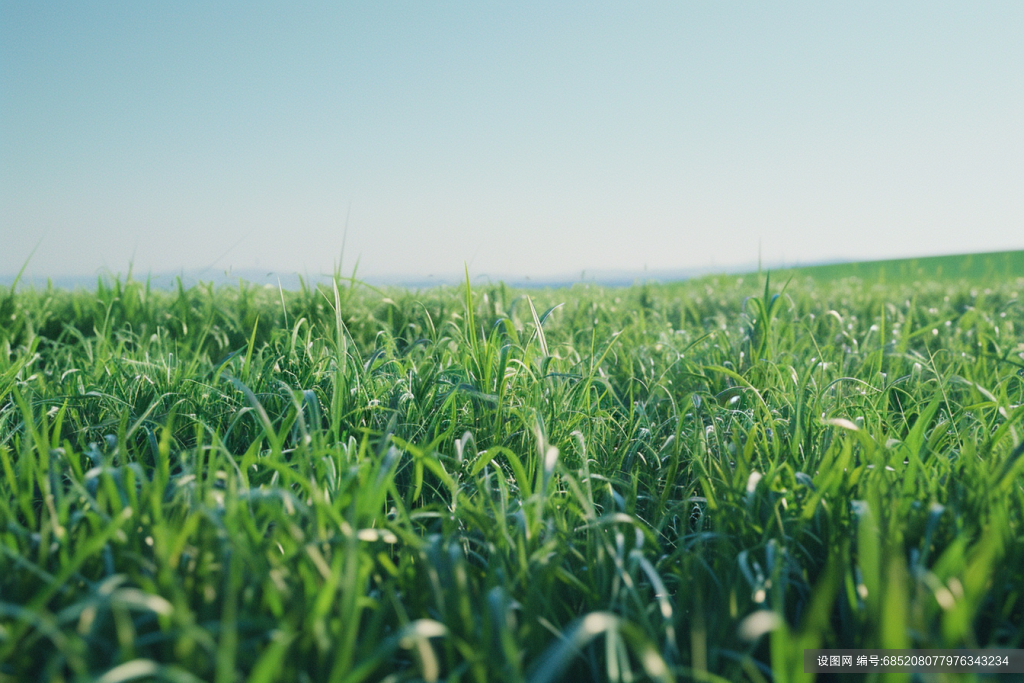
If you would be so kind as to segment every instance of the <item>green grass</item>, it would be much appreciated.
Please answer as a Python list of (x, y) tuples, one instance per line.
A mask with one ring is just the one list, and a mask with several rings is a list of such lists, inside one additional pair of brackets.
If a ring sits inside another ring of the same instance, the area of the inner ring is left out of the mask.
[(133, 279), (100, 282), (94, 291), (0, 291), (0, 680), (359, 681), (749, 680), (802, 681), (804, 647), (1024, 647), (1024, 460), (1020, 445), (1024, 406), (1024, 278), (987, 278), (868, 285), (862, 280), (707, 278), (674, 285), (522, 292), (499, 286), (380, 292), (348, 280), (291, 293), (247, 286), (154, 291)]

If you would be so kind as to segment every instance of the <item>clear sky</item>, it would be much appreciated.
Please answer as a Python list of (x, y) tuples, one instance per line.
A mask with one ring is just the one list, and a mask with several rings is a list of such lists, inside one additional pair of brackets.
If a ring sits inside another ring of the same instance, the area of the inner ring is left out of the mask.
[(742, 2), (498, 3), (22, 2), (0, 2), (0, 274), (16, 272), (38, 242), (29, 272), (42, 277), (134, 269), (155, 272), (202, 268), (258, 268), (314, 273), (329, 271), (339, 258), (346, 216), (350, 214), (344, 269), (359, 256), (363, 275), (454, 274), (468, 261), (471, 272), (537, 276), (597, 269), (666, 269), (731, 265), (756, 261), (788, 263), (1024, 248), (1024, 2)]

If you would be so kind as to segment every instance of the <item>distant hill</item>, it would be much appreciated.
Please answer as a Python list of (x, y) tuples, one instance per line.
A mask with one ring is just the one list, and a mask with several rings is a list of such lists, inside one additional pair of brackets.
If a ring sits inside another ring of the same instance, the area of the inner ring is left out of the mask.
[[(681, 281), (704, 275), (750, 272), (754, 267), (751, 263), (740, 266), (666, 270), (589, 270), (574, 274), (559, 274), (535, 277), (505, 273), (469, 272), (473, 284), (505, 282), (509, 286), (526, 289), (567, 287), (583, 282), (609, 287), (628, 286), (638, 282), (668, 282)], [(202, 282), (222, 286), (237, 286), (238, 281), (292, 291), (300, 289), (303, 281), (307, 285), (330, 282), (331, 275), (248, 269), (229, 270), (207, 269), (173, 273), (133, 274), (133, 280), (148, 281), (153, 288), (166, 290), (177, 287), (179, 280), (184, 287), (188, 288)], [(412, 289), (425, 289), (445, 285), (460, 285), (464, 280), (464, 273), (448, 273), (433, 275), (356, 275), (356, 279), (373, 286), (391, 286)], [(92, 289), (96, 287), (98, 279), (109, 280), (116, 277), (125, 278), (124, 274), (105, 271), (92, 275), (61, 276), (46, 278), (25, 276), (20, 281), (19, 287), (45, 288), (50, 284), (57, 288), (72, 290), (78, 288)], [(15, 274), (0, 275), (0, 286), (8, 286), (15, 280)], [(347, 279), (351, 273), (342, 273), (342, 279)]]
[(779, 274), (793, 274), (799, 276), (808, 276), (821, 280), (830, 280), (853, 277), (872, 282), (911, 282), (918, 280), (938, 279), (997, 280), (1020, 277), (1024, 277), (1024, 250), (867, 261), (823, 264), (773, 271)]
[[(1024, 277), (1024, 250), (851, 262), (838, 262), (791, 267), (767, 264), (763, 269), (779, 276), (787, 275), (808, 276), (820, 280), (830, 280), (853, 277), (872, 282), (910, 282), (927, 279), (948, 279), (987, 280)], [(568, 287), (582, 282), (611, 287), (627, 286), (641, 282), (676, 282), (707, 275), (743, 275), (758, 272), (755, 264), (666, 270), (588, 270), (581, 273), (532, 277), (503, 273), (470, 272), (473, 283), (503, 282), (510, 286), (527, 289)], [(221, 286), (237, 285), (240, 281), (292, 291), (299, 289), (303, 280), (308, 285), (330, 282), (330, 276), (258, 269), (229, 270), (206, 269), (174, 273), (134, 274), (134, 280), (148, 281), (156, 289), (174, 289), (179, 281), (187, 288), (203, 282)], [(357, 275), (358, 280), (374, 286), (393, 286), (414, 289), (426, 289), (443, 285), (457, 285), (464, 281), (462, 273), (423, 276), (382, 275), (365, 277)], [(44, 288), (49, 284), (62, 289), (95, 288), (98, 280), (126, 276), (107, 271), (95, 275), (22, 278), (20, 286)], [(9, 286), (16, 276), (0, 274), (0, 286)]]

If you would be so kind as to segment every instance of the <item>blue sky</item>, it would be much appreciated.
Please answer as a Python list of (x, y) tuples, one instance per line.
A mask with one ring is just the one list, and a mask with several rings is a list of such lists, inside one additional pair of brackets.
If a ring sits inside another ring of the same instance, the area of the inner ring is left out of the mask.
[(38, 243), (28, 271), (38, 277), (114, 271), (251, 268), (320, 273), (338, 262), (347, 215), (346, 271), (356, 258), (364, 275), (438, 275), (470, 271), (522, 277), (595, 270), (723, 267), (757, 260), (788, 263), (1024, 248), (1024, 2), (694, 3), (57, 3), (0, 1), (0, 274), (16, 272)]

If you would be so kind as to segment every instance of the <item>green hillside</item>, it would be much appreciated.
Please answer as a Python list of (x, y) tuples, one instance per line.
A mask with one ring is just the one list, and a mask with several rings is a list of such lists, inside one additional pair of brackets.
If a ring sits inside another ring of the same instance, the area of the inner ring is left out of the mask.
[(818, 280), (832, 280), (855, 276), (866, 282), (887, 283), (903, 283), (916, 281), (965, 279), (977, 281), (995, 281), (1024, 276), (1024, 250), (953, 255), (829, 264), (795, 268), (778, 271), (780, 275), (810, 276)]

